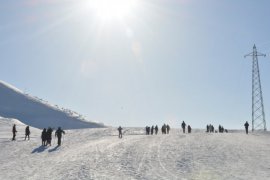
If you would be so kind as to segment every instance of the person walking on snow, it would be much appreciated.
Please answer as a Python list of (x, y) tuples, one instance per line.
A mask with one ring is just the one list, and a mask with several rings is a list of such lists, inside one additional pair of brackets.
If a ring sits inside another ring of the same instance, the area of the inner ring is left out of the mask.
[(46, 145), (50, 145), (51, 147), (52, 134), (53, 130), (50, 126), (47, 130), (46, 134), (46, 138), (45, 142), (46, 140)]
[(182, 125), (183, 133), (185, 133), (185, 129), (186, 125), (184, 121), (183, 120)]
[(246, 134), (248, 134), (248, 130), (249, 124), (246, 120), (246, 123), (244, 124), (246, 132)]
[(28, 125), (25, 130), (25, 141), (28, 136), (28, 140), (30, 140), (30, 130)]
[(12, 141), (15, 141), (16, 133), (17, 133), (16, 126), (14, 123), (12, 130), (13, 136)]
[(57, 136), (58, 140), (58, 146), (61, 146), (61, 142), (62, 134), (65, 134), (65, 131), (62, 130), (61, 127), (58, 127), (57, 131), (55, 132), (55, 136)]
[(42, 146), (46, 146), (47, 144), (46, 145), (47, 135), (46, 128), (44, 128), (41, 135), (42, 142)]
[(117, 137), (122, 138), (122, 127), (120, 125), (118, 129), (119, 132), (119, 136)]

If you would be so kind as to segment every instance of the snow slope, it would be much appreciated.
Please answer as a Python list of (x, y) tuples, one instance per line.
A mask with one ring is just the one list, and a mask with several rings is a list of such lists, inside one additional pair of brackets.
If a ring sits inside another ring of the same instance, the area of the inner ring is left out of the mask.
[(66, 129), (91, 128), (104, 127), (104, 125), (98, 123), (86, 121), (82, 116), (77, 113), (67, 109), (60, 108), (57, 106), (53, 106), (39, 98), (30, 96), (31, 95), (26, 94), (14, 87), (4, 82), (0, 81), (0, 116), (10, 118), (18, 119), (24, 123), (37, 128), (42, 128), (50, 126), (52, 127), (56, 127), (60, 126)]
[[(143, 129), (137, 128), (124, 128), (125, 133), (122, 139), (118, 139), (116, 128), (83, 129), (66, 131), (62, 147), (57, 147), (53, 138), (53, 146), (45, 148), (41, 147), (40, 131), (33, 130), (30, 141), (23, 141), (23, 132), (19, 132), (17, 142), (10, 141), (12, 124), (7, 121), (0, 120), (1, 124), (0, 129), (0, 179), (37, 180), (41, 179), (72, 180), (82, 179), (86, 180), (93, 179), (143, 179), (172, 180), (176, 179), (215, 180), (235, 179), (240, 180), (264, 180), (269, 179), (270, 175), (270, 141), (269, 143), (270, 134), (251, 134), (247, 135), (242, 131), (225, 134), (207, 134), (201, 131), (190, 134), (182, 134), (179, 130), (175, 129), (168, 135), (158, 135), (148, 136), (144, 135)], [(22, 130), (23, 126), (18, 127)]]

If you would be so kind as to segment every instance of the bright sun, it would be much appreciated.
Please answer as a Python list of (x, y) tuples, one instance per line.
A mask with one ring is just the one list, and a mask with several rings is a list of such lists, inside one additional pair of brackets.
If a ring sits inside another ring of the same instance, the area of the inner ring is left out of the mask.
[(109, 21), (118, 19), (119, 20), (125, 19), (131, 12), (134, 8), (136, 5), (136, 0), (94, 0), (93, 7), (96, 14), (98, 18), (99, 18), (102, 20)]

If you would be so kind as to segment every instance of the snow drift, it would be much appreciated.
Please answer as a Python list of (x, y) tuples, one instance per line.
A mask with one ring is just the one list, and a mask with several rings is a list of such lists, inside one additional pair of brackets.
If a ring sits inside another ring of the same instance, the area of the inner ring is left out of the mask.
[(50, 126), (55, 128), (59, 126), (63, 127), (65, 129), (92, 128), (104, 127), (104, 125), (99, 123), (86, 121), (82, 116), (75, 112), (67, 109), (59, 108), (58, 106), (54, 106), (36, 97), (33, 97), (29, 95), (24, 93), (18, 89), (0, 80), (0, 116), (10, 118), (18, 119), (24, 123), (31, 126), (38, 128), (42, 128)]

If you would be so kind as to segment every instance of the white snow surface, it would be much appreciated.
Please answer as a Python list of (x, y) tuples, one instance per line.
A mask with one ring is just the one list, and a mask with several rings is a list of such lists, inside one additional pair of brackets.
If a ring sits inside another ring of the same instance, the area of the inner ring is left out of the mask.
[(24, 93), (20, 90), (13, 86), (5, 82), (0, 81), (0, 116), (7, 118), (11, 118), (18, 119), (24, 123), (34, 127), (42, 129), (50, 126), (56, 128), (60, 126), (67, 129), (92, 128), (104, 127), (104, 125), (100, 123), (88, 121), (84, 118), (78, 113), (74, 111), (67, 109), (61, 108), (56, 105), (52, 105), (46, 101), (37, 97), (34, 97), (28, 94)]
[[(270, 134), (266, 133), (251, 134), (247, 135), (242, 131), (223, 134), (208, 134), (202, 131), (197, 131), (191, 134), (182, 134), (179, 129), (173, 129), (169, 135), (144, 135), (144, 128), (123, 128), (124, 134), (122, 139), (118, 138), (117, 128), (106, 128), (66, 130), (64, 137), (62, 146), (58, 147), (54, 138), (51, 147), (42, 147), (40, 138), (41, 130), (30, 127), (31, 133), (31, 137), (30, 141), (24, 141), (24, 133), (25, 125), (14, 120), (0, 119), (0, 180), (41, 180), (45, 179), (66, 180), (74, 180), (81, 179), (85, 180), (94, 179), (155, 179), (160, 180), (164, 179), (172, 180), (176, 179), (213, 180), (233, 179), (246, 180), (265, 180), (270, 178)], [(11, 141), (12, 134), (11, 131), (13, 123), (16, 123), (18, 132), (16, 141)]]

